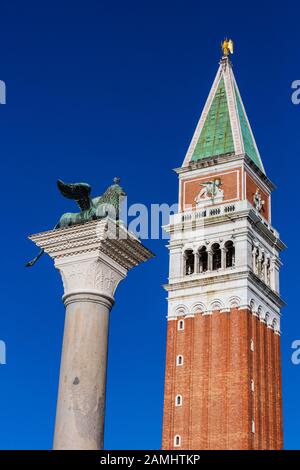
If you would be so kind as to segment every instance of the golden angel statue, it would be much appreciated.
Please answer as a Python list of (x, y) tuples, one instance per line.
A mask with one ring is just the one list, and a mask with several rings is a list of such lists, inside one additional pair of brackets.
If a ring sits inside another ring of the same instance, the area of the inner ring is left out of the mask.
[(228, 38), (224, 39), (222, 43), (221, 42), (221, 46), (223, 53), (224, 56), (228, 56), (229, 54), (233, 54), (233, 50), (234, 46), (233, 41), (232, 39), (226, 39)]

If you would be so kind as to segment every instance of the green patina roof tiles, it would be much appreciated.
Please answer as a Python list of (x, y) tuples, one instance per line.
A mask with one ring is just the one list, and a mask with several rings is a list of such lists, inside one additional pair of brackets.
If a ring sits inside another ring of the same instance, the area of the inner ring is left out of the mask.
[(246, 118), (237, 89), (235, 88), (237, 107), (238, 113), (241, 129), (244, 146), (245, 152), (254, 162), (262, 171), (264, 171), (261, 162), (260, 158), (257, 152), (253, 137)]
[[(231, 153), (235, 151), (232, 132), (224, 79), (223, 76), (218, 85), (217, 90), (214, 96), (209, 110), (191, 159), (193, 161), (222, 154)], [(236, 110), (238, 119), (240, 123), (242, 137), (245, 152), (260, 169), (264, 171), (245, 113), (236, 87), (234, 87), (234, 91), (236, 99)]]
[(199, 159), (231, 152), (234, 152), (234, 146), (231, 128), (225, 88), (224, 79), (222, 78), (219, 84), (211, 105), (197, 144), (193, 153), (192, 160), (199, 160)]

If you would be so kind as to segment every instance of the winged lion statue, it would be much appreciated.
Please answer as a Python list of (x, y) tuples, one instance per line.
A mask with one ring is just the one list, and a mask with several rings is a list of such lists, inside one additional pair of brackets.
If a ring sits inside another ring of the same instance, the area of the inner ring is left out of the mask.
[[(114, 184), (108, 187), (104, 194), (100, 196), (92, 198), (91, 193), (92, 187), (86, 183), (81, 183), (67, 184), (60, 180), (57, 181), (57, 185), (60, 192), (66, 198), (75, 200), (80, 208), (80, 212), (63, 214), (53, 230), (60, 228), (68, 227), (75, 225), (81, 224), (85, 222), (104, 218), (108, 216), (115, 220), (119, 220), (120, 209), (120, 205), (126, 194), (122, 187), (119, 184), (121, 179), (116, 177), (113, 181)], [(38, 255), (26, 264), (26, 267), (30, 267), (34, 265), (44, 252), (42, 249), (38, 254)]]

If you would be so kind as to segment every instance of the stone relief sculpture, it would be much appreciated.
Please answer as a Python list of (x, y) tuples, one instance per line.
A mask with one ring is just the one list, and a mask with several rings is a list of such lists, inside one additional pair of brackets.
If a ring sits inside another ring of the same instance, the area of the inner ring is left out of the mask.
[(264, 209), (265, 201), (262, 199), (259, 188), (257, 188), (255, 194), (254, 192), (253, 199), (254, 205), (257, 211), (260, 212)]
[[(115, 220), (119, 220), (120, 206), (126, 194), (122, 187), (119, 184), (121, 179), (116, 177), (113, 181), (114, 184), (108, 187), (104, 194), (100, 196), (92, 198), (90, 194), (92, 189), (90, 185), (86, 183), (81, 183), (67, 184), (60, 180), (57, 181), (57, 185), (60, 192), (66, 198), (75, 200), (80, 208), (79, 212), (63, 214), (53, 230), (79, 224), (93, 220), (101, 219), (106, 217), (110, 217)], [(36, 257), (26, 264), (26, 267), (32, 267), (44, 252), (44, 250), (41, 250)]]
[(195, 198), (196, 206), (201, 205), (204, 201), (213, 200), (214, 202), (218, 202), (223, 200), (224, 196), (224, 192), (221, 188), (222, 183), (220, 178), (218, 178), (213, 181), (204, 182), (199, 185), (203, 187), (202, 188)]

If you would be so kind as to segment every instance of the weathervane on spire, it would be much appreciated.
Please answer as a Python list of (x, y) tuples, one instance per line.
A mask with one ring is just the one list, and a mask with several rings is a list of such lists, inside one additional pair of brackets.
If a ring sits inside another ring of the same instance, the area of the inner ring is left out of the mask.
[(230, 55), (228, 54), (233, 54), (233, 46), (234, 48), (233, 40), (231, 39), (225, 38), (221, 44), (221, 47), (223, 52), (223, 56), (227, 57)]

